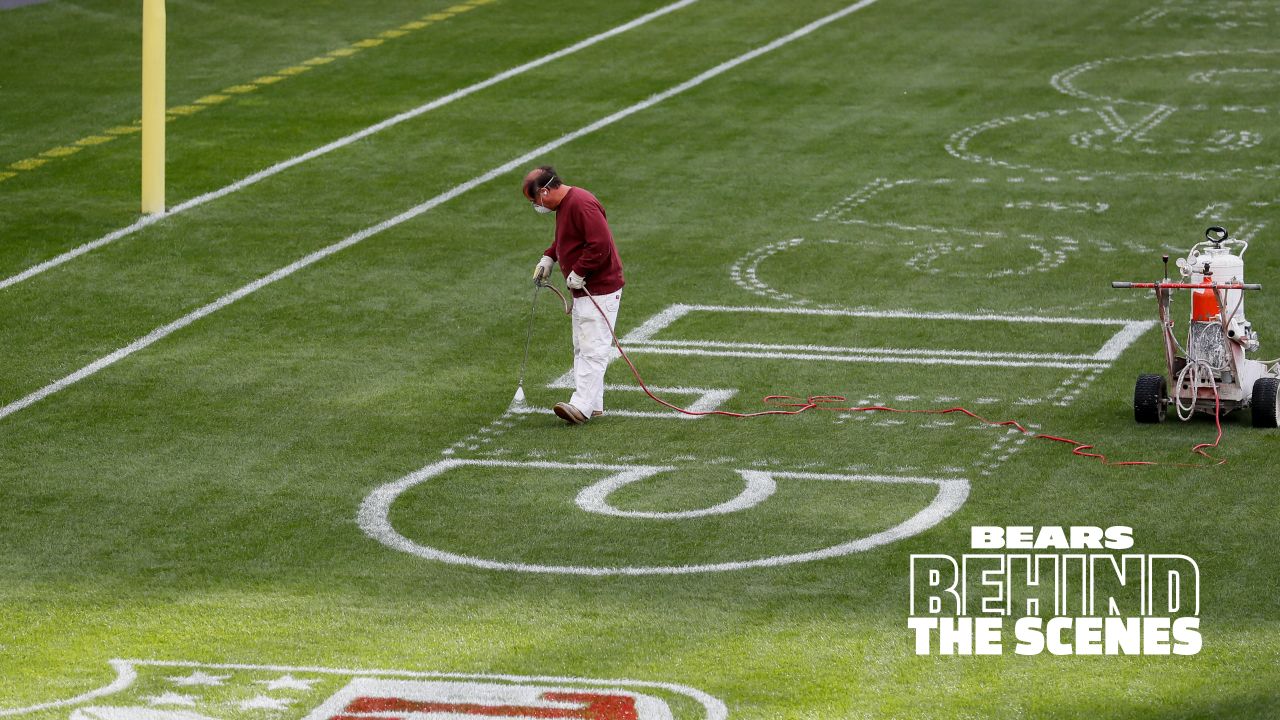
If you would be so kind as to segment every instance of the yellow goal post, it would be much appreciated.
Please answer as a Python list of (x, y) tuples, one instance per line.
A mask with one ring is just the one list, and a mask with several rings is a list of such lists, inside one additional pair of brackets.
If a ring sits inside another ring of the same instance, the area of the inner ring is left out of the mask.
[(165, 212), (165, 150), (166, 98), (165, 75), (166, 21), (164, 0), (143, 0), (142, 43), (142, 126), (141, 209), (144, 214), (161, 214)]

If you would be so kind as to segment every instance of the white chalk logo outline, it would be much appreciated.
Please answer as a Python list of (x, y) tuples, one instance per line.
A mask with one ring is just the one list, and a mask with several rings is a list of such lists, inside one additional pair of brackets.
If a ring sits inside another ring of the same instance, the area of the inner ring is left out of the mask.
[[(1216, 154), (1249, 150), (1259, 146), (1263, 138), (1259, 132), (1241, 129), (1235, 132), (1222, 128), (1197, 141), (1181, 138), (1158, 145), (1147, 135), (1179, 111), (1214, 111), (1217, 116), (1243, 115), (1248, 116), (1266, 115), (1275, 109), (1267, 106), (1225, 105), (1211, 107), (1205, 104), (1185, 105), (1134, 100), (1084, 91), (1075, 85), (1078, 77), (1103, 67), (1116, 64), (1228, 56), (1261, 57), (1276, 55), (1280, 50), (1257, 48), (1238, 48), (1225, 50), (1182, 51), (1136, 56), (1106, 58), (1079, 64), (1056, 73), (1050, 80), (1050, 85), (1065, 95), (1101, 104), (1094, 106), (1035, 112), (996, 118), (954, 132), (945, 144), (946, 151), (958, 159), (991, 166), (1037, 173), (1083, 173), (1081, 180), (1103, 177), (1115, 180), (1146, 178), (1174, 178), (1198, 181), (1246, 176), (1274, 178), (1280, 166), (1273, 164), (1242, 168), (1195, 171), (1143, 171), (1125, 172), (1035, 167), (1029, 163), (1004, 160), (970, 150), (970, 143), (979, 135), (1021, 122), (1038, 122), (1082, 113), (1096, 117), (1103, 127), (1072, 134), (1068, 139), (1075, 148), (1124, 154), (1158, 155), (1168, 153), (1186, 155), (1196, 152)], [(1193, 71), (1186, 77), (1189, 84), (1212, 85), (1216, 76), (1214, 70)], [(1135, 123), (1121, 116), (1118, 107), (1139, 108), (1147, 114)], [(1270, 68), (1233, 67), (1216, 70), (1235, 74), (1252, 73)], [(1099, 142), (1108, 137), (1112, 140), (1106, 143)]]
[[(59, 708), (80, 706), (96, 700), (121, 693), (133, 687), (139, 676), (139, 668), (151, 667), (198, 671), (258, 671), (336, 676), (350, 676), (354, 678), (397, 679), (435, 681), (503, 683), (515, 686), (552, 683), (567, 686), (565, 690), (612, 690), (637, 695), (639, 689), (657, 689), (692, 699), (702, 708), (704, 720), (725, 720), (728, 716), (727, 706), (720, 699), (693, 687), (667, 682), (626, 679), (600, 679), (565, 676), (528, 676), (524, 675), (340, 668), (262, 664), (216, 663), (128, 659), (113, 659), (108, 663), (116, 674), (116, 678), (106, 685), (70, 698), (11, 708), (0, 708), (0, 717), (19, 716)], [(216, 685), (217, 675), (205, 675)]]
[[(630, 354), (657, 354), (739, 358), (784, 359), (823, 362), (860, 362), (966, 366), (1031, 367), (1070, 369), (1104, 369), (1111, 366), (1136, 339), (1156, 325), (1156, 321), (1107, 318), (1055, 317), (1024, 314), (1020, 315), (825, 308), (709, 305), (677, 303), (656, 314), (624, 337), (622, 342)], [(1092, 353), (1078, 353), (974, 351), (959, 349), (822, 346), (811, 345), (704, 340), (663, 340), (654, 336), (685, 316), (696, 312), (711, 313), (925, 320), (1045, 325), (1116, 326), (1116, 331)]]
[[(601, 471), (613, 474), (590, 485), (577, 495), (577, 504), (582, 510), (618, 516), (624, 513), (607, 505), (606, 496), (623, 485), (676, 468), (667, 466), (462, 459), (450, 459), (433, 462), (416, 471), (374, 490), (363, 502), (358, 515), (358, 524), (367, 535), (390, 548), (430, 560), (494, 570), (531, 573), (597, 576), (678, 575), (773, 567), (833, 558), (865, 551), (924, 532), (956, 512), (967, 499), (970, 488), (967, 479), (774, 471), (738, 470), (746, 482), (746, 489), (734, 499), (709, 508), (666, 515), (692, 517), (739, 511), (753, 507), (771, 495), (777, 479), (855, 482), (933, 484), (939, 491), (927, 506), (903, 522), (874, 534), (811, 551), (734, 561), (685, 565), (607, 566), (561, 565), (509, 562), (464, 555), (425, 545), (405, 537), (390, 523), (389, 512), (396, 500), (409, 489), (459, 467), (533, 468), (553, 470)], [(627, 517), (651, 519), (658, 513), (623, 515)]]

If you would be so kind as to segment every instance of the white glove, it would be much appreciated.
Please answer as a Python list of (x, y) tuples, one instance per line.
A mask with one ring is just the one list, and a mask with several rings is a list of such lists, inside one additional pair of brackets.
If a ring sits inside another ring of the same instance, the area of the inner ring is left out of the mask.
[(535, 283), (540, 284), (546, 280), (549, 276), (551, 268), (554, 262), (549, 256), (543, 255), (537, 264), (533, 273), (533, 279)]
[(585, 277), (578, 275), (575, 271), (571, 271), (566, 280), (566, 284), (568, 288), (576, 290), (583, 289), (585, 284)]

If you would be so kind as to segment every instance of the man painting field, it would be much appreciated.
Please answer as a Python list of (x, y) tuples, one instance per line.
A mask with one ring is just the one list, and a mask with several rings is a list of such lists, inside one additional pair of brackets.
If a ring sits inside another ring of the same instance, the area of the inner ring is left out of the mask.
[(523, 185), (525, 196), (540, 213), (556, 213), (555, 239), (535, 267), (534, 282), (545, 282), (554, 263), (561, 265), (566, 284), (573, 296), (572, 311), (575, 392), (568, 402), (556, 403), (552, 410), (569, 424), (580, 424), (604, 414), (604, 383), (624, 281), (622, 264), (602, 205), (588, 190), (563, 184), (552, 166), (541, 166), (526, 174)]
[[(858, 718), (1274, 718), (1280, 641), (1272, 535), (1274, 433), (1227, 415), (1215, 467), (1187, 451), (1216, 434), (1212, 417), (1152, 426), (1133, 423), (1133, 380), (1164, 363), (1151, 296), (1110, 290), (1110, 280), (1154, 280), (1213, 224), (1249, 240), (1248, 279), (1268, 287), (1276, 267), (1280, 13), (1268, 3), (1131, 0), (1064, 5), (891, 0), (579, 2), (570, 15), (510, 1), (169, 4), (168, 215), (138, 219), (138, 8), (87, 0), (0, 10), (0, 230), (0, 716), (89, 720), (187, 720), (480, 717)], [(606, 368), (607, 420), (566, 429), (552, 410), (576, 384), (562, 365), (572, 326), (561, 314), (536, 313), (526, 404), (509, 403), (528, 327), (530, 214), (510, 196), (525, 171), (553, 161), (604, 199), (631, 289), (618, 333), (654, 393), (690, 410), (758, 411), (765, 396), (842, 396), (844, 408), (783, 417), (687, 419), (650, 401), (624, 363)], [(1247, 299), (1264, 358), (1280, 341), (1270, 289)], [(1114, 460), (1156, 460), (1157, 466), (1110, 467), (1033, 434), (1079, 439)], [(969, 409), (970, 415), (853, 411)]]

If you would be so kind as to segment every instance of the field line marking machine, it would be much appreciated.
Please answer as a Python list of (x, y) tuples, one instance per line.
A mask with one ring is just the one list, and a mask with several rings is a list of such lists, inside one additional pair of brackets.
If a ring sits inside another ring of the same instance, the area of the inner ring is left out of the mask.
[[(1277, 391), (1280, 387), (1280, 360), (1260, 361), (1245, 356), (1259, 350), (1258, 336), (1245, 316), (1244, 292), (1261, 290), (1261, 285), (1245, 283), (1243, 258), (1249, 242), (1231, 237), (1226, 229), (1217, 226), (1206, 229), (1205, 240), (1192, 247), (1187, 256), (1176, 261), (1181, 281), (1170, 281), (1167, 255), (1163, 255), (1164, 279), (1157, 282), (1111, 282), (1114, 289), (1154, 289), (1163, 336), (1166, 364), (1165, 374), (1141, 374), (1136, 381), (1134, 396), (1135, 421), (1142, 423), (1163, 423), (1172, 404), (1180, 420), (1189, 420), (1197, 411), (1218, 417), (1236, 410), (1250, 409), (1254, 427), (1274, 428), (1280, 425), (1280, 406), (1277, 402)], [(1191, 292), (1189, 324), (1184, 343), (1180, 342), (1170, 310), (1174, 290)]]

